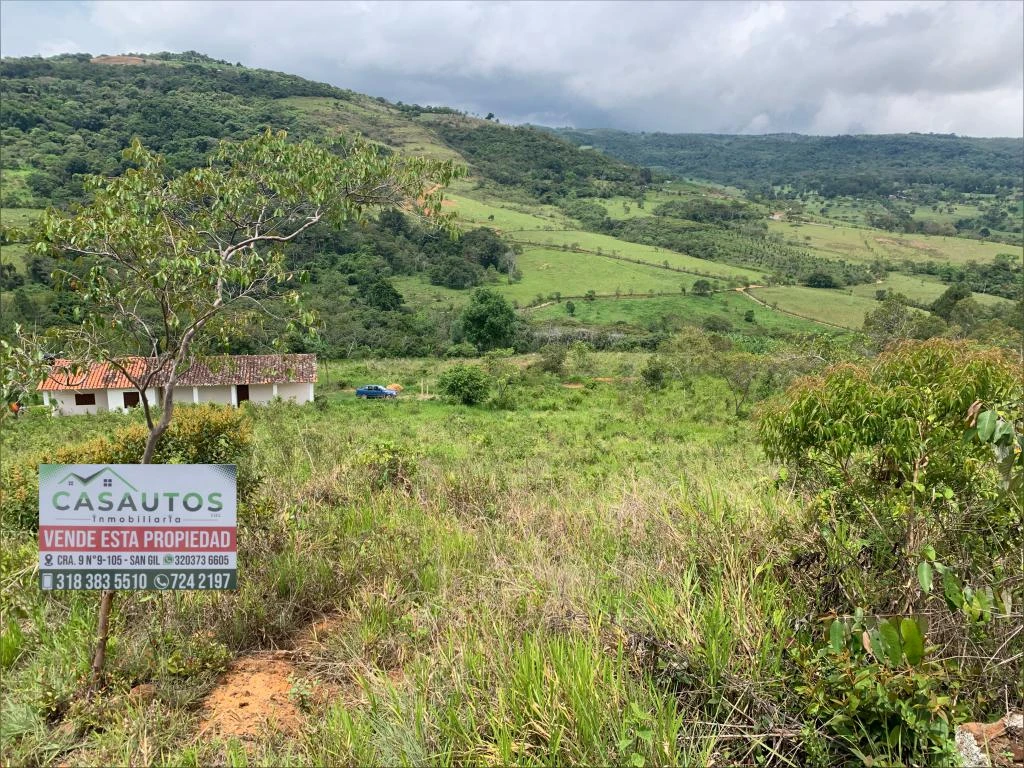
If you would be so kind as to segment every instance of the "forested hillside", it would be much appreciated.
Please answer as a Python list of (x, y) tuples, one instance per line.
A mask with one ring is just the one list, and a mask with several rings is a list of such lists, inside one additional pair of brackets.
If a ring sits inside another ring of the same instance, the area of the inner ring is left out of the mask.
[[(819, 214), (896, 231), (989, 237), (1016, 244), (1021, 242), (1022, 223), (1021, 188), (1024, 183), (1024, 140), (1011, 138), (976, 138), (929, 134), (842, 136), (765, 135), (760, 136), (648, 133), (628, 133), (623, 131), (562, 129), (556, 134), (582, 146), (591, 147), (630, 163), (647, 166), (681, 177), (699, 179), (733, 186), (760, 200), (801, 200)], [(848, 216), (851, 207), (858, 209), (856, 219)]]
[(1020, 186), (1024, 171), (1024, 140), (1008, 138), (976, 138), (929, 134), (833, 136), (813, 136), (786, 134), (751, 136), (700, 134), (632, 133), (622, 131), (561, 129), (556, 133), (580, 145), (590, 145), (632, 164), (656, 167), (672, 173), (751, 189), (788, 186), (817, 190), (827, 197), (842, 195), (888, 194), (910, 187), (934, 187), (960, 193), (992, 193)]

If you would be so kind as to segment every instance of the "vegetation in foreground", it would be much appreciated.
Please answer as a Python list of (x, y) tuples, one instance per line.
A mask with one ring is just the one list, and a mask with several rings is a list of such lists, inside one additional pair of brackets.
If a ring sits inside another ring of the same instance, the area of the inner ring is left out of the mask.
[[(4, 425), (2, 759), (9, 764), (407, 763), (860, 764), (865, 755), (892, 765), (949, 762), (952, 727), (963, 719), (999, 716), (1007, 702), (1021, 702), (1021, 510), (1005, 483), (1020, 481), (1020, 389), (1016, 364), (1001, 354), (946, 341), (899, 347), (874, 361), (845, 362), (774, 401), (759, 422), (731, 405), (741, 381), (717, 366), (713, 337), (699, 335), (654, 355), (592, 353), (584, 347), (525, 359), (496, 355), (462, 366), (418, 360), (329, 365), (316, 404), (228, 410), (183, 407), (166, 438), (164, 461), (236, 461), (246, 467), (239, 592), (128, 595), (115, 610), (108, 690), (92, 700), (80, 695), (89, 664), (96, 597), (85, 593), (41, 594), (36, 586), (32, 467), (42, 457), (128, 461), (146, 431), (134, 416), (51, 419), (35, 414)], [(239, 739), (209, 731), (206, 697), (226, 669), (276, 648), (288, 648), (289, 698), (300, 717)], [(487, 388), (475, 407), (415, 396), (468, 366)], [(356, 402), (349, 386), (386, 378), (407, 388), (397, 402)], [(787, 469), (768, 463), (755, 436), (758, 422), (766, 447)], [(325, 615), (330, 620), (315, 644), (303, 639)], [(974, 413), (975, 429), (964, 441), (964, 413)], [(930, 438), (922, 447), (915, 436), (927, 424)], [(997, 467), (993, 445), (1012, 461)]]

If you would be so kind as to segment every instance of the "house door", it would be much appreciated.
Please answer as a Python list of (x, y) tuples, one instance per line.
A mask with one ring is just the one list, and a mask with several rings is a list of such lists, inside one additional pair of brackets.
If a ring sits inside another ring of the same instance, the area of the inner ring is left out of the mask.
[(248, 385), (237, 385), (236, 389), (237, 393), (237, 402), (240, 403), (245, 401), (249, 401), (250, 397)]
[(124, 392), (123, 397), (124, 407), (129, 408), (138, 407), (140, 403), (140, 395), (138, 391), (132, 391), (130, 392)]

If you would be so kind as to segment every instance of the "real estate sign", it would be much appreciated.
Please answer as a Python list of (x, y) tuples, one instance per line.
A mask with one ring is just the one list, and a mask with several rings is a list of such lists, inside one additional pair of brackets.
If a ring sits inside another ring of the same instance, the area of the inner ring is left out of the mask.
[(41, 586), (43, 590), (152, 590), (233, 589), (237, 587), (236, 558), (236, 469), (234, 465), (39, 465), (39, 558)]

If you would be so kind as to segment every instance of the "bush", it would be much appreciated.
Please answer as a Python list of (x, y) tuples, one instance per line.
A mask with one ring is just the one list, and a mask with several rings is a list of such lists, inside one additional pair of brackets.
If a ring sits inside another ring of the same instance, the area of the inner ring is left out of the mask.
[(384, 441), (372, 445), (367, 452), (360, 456), (359, 463), (369, 481), (371, 487), (379, 491), (388, 488), (399, 488), (408, 492), (411, 488), (411, 482), (418, 469), (416, 459), (391, 441)]
[[(985, 580), (999, 579), (1019, 568), (1022, 522), (1021, 509), (1013, 493), (1004, 493), (991, 446), (963, 438), (973, 409), (1024, 401), (1024, 390), (1017, 363), (1010, 354), (946, 340), (904, 343), (890, 349), (875, 361), (837, 366), (822, 376), (799, 381), (776, 406), (763, 415), (759, 431), (768, 456), (788, 464), (798, 482), (813, 495), (813, 528), (831, 574), (845, 599), (831, 608), (846, 609), (862, 605), (889, 611), (921, 596), (907, 589), (918, 582), (915, 573), (925, 547), (933, 547), (938, 560), (958, 573)], [(1014, 432), (1009, 421), (1001, 432)]]
[(540, 358), (538, 365), (542, 371), (559, 375), (563, 374), (567, 355), (567, 351), (565, 347), (559, 344), (548, 344), (539, 350)]
[(811, 658), (800, 662), (801, 678), (794, 687), (802, 701), (807, 719), (814, 724), (814, 734), (805, 734), (809, 764), (948, 765), (958, 764), (954, 739), (955, 724), (967, 715), (958, 698), (958, 686), (941, 663), (924, 659), (924, 639), (918, 622), (909, 618), (874, 621), (858, 615), (850, 625), (839, 618), (830, 624), (828, 645)]
[[(172, 423), (160, 441), (153, 458), (153, 464), (235, 464), (237, 468), (237, 487), (240, 500), (248, 498), (259, 481), (251, 462), (252, 427), (248, 415), (242, 410), (211, 404), (176, 408)], [(117, 430), (112, 436), (95, 438), (85, 442), (35, 454), (16, 465), (0, 479), (0, 523), (5, 528), (35, 530), (38, 525), (38, 464), (134, 464), (141, 460), (148, 433), (146, 425), (135, 423)]]
[(702, 327), (706, 330), (713, 332), (725, 333), (731, 331), (733, 328), (731, 321), (725, 317), (717, 315), (712, 315), (705, 318), (702, 323)]
[(646, 385), (650, 388), (660, 390), (666, 385), (668, 370), (668, 365), (665, 360), (659, 357), (651, 356), (645, 363), (640, 372), (641, 377)]
[(445, 358), (471, 358), (478, 356), (478, 351), (474, 344), (467, 342), (461, 342), (450, 346), (445, 350)]
[(438, 380), (438, 389), (445, 395), (464, 405), (474, 405), (485, 400), (490, 389), (490, 377), (480, 366), (457, 365), (442, 373)]
[(832, 275), (822, 271), (814, 271), (808, 275), (804, 281), (805, 285), (816, 288), (831, 289), (839, 287), (839, 283)]

